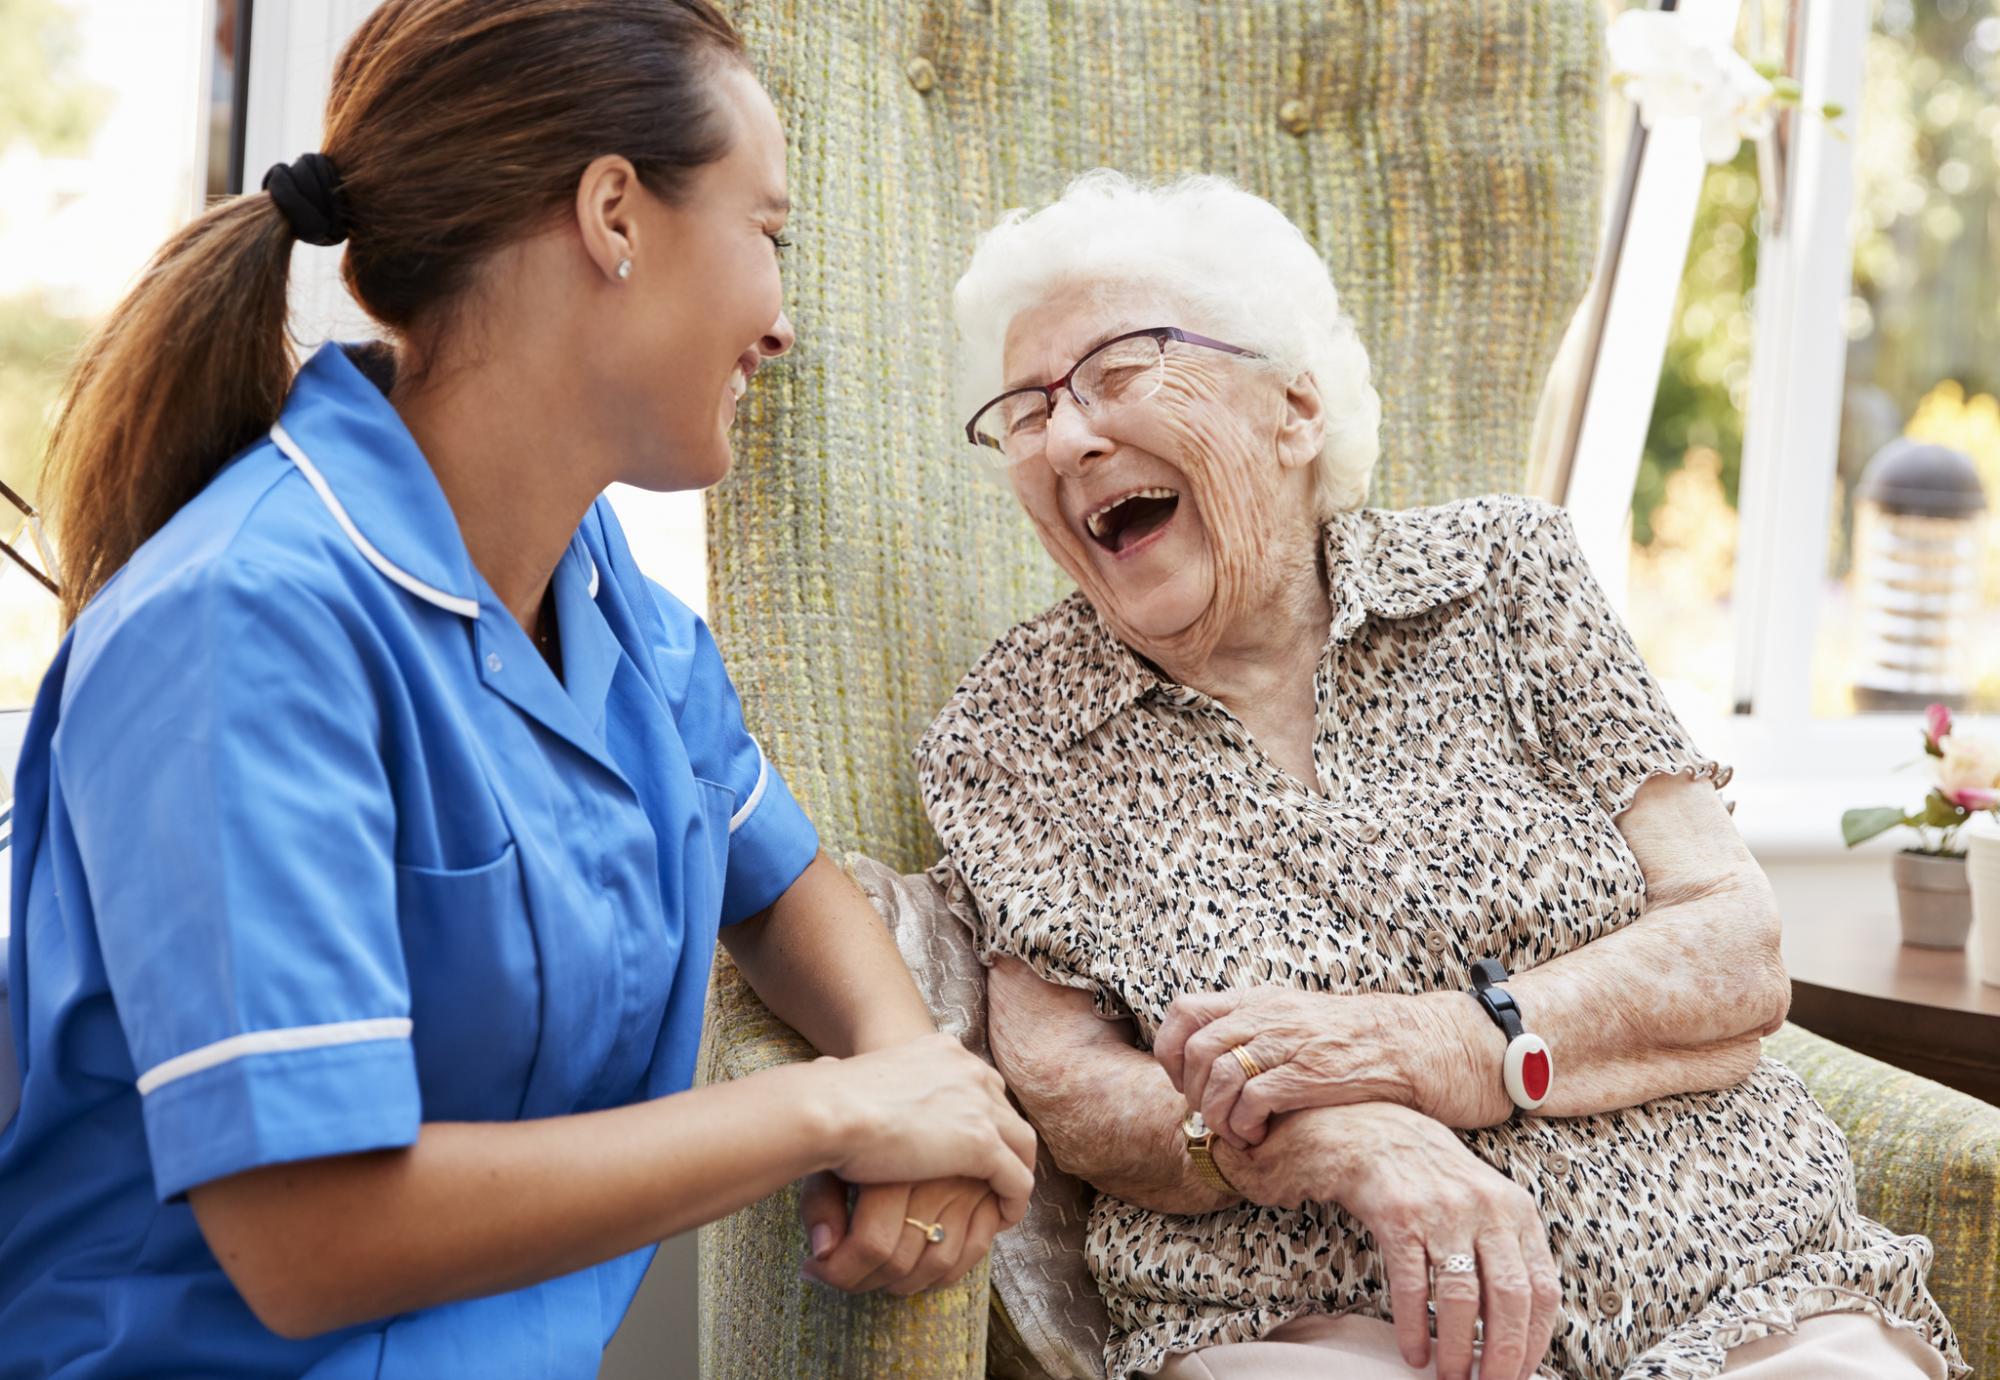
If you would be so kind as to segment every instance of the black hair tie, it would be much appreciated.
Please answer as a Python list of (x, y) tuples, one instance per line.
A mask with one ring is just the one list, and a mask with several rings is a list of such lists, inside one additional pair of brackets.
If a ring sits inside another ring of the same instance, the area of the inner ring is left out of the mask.
[(265, 175), (261, 185), (285, 217), (298, 241), (321, 246), (336, 246), (348, 238), (349, 228), (338, 171), (332, 161), (322, 154), (311, 151), (289, 164), (274, 164)]

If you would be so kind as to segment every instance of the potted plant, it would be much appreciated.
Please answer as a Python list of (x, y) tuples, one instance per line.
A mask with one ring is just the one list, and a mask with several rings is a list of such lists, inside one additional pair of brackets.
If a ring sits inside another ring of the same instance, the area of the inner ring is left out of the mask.
[(1892, 861), (1904, 944), (1952, 950), (1964, 947), (1971, 922), (1971, 903), (1964, 851), (1956, 847), (1959, 830), (1977, 814), (1988, 811), (2000, 817), (2000, 742), (1956, 729), (1948, 707), (1932, 703), (1924, 715), (1924, 752), (1933, 762), (1937, 780), (1917, 811), (1908, 813), (1897, 807), (1850, 808), (1842, 817), (1842, 834), (1849, 848), (1898, 826), (1917, 830), (1919, 846), (1903, 849)]

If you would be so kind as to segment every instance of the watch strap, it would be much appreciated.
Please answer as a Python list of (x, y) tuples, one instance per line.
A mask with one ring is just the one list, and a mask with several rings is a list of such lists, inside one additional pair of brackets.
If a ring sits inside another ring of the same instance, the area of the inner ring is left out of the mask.
[(1223, 1173), (1213, 1154), (1214, 1134), (1197, 1111), (1190, 1113), (1181, 1126), (1187, 1154), (1199, 1178), (1210, 1187), (1237, 1197), (1243, 1196)]
[(1553, 1059), (1543, 1038), (1527, 1030), (1519, 1005), (1502, 985), (1508, 977), (1505, 967), (1494, 959), (1481, 959), (1472, 965), (1473, 996), (1509, 1041), (1503, 1055), (1503, 1083), (1514, 1108), (1512, 1118), (1517, 1119), (1523, 1111), (1536, 1110), (1545, 1102), (1553, 1081)]

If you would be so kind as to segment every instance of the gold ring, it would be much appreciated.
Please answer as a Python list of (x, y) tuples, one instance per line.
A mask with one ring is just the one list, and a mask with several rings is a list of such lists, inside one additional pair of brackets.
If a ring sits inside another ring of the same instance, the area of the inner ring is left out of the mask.
[(1246, 1082), (1261, 1076), (1263, 1071), (1244, 1046), (1240, 1045), (1232, 1048), (1232, 1052), (1235, 1056), (1244, 1073)]
[(942, 1244), (946, 1238), (946, 1230), (941, 1223), (923, 1221), (913, 1218), (905, 1218), (906, 1224), (915, 1228), (922, 1232), (926, 1240), (932, 1244)]

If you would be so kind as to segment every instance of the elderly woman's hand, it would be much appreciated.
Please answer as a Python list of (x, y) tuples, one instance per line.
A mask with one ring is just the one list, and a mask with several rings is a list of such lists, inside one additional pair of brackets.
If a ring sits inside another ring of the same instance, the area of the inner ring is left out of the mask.
[[(1258, 1144), (1272, 1115), (1293, 1109), (1391, 1101), (1435, 1116), (1446, 1110), (1434, 1105), (1440, 1088), (1462, 1085), (1468, 1095), (1491, 1100), (1500, 1095), (1498, 1081), (1480, 1078), (1461, 1041), (1431, 1018), (1435, 1008), (1424, 998), (1381, 994), (1314, 994), (1287, 988), (1268, 987), (1181, 996), (1172, 1003), (1154, 1041), (1154, 1054), (1185, 1099), (1220, 1137), (1239, 1148)], [(1259, 1070), (1253, 1079), (1235, 1051), (1239, 1046)], [(1453, 1108), (1452, 1124), (1478, 1124), (1477, 1120), (1457, 1121), (1467, 1109)], [(1504, 1118), (1504, 1102), (1485, 1121)], [(1451, 1064), (1463, 1064), (1454, 1079)]]
[[(1483, 1321), (1482, 1380), (1527, 1380), (1539, 1367), (1561, 1318), (1559, 1280), (1537, 1205), (1528, 1193), (1473, 1154), (1450, 1129), (1422, 1114), (1388, 1103), (1301, 1111), (1278, 1119), (1267, 1141), (1229, 1168), (1247, 1194), (1272, 1206), (1291, 1206), (1311, 1197), (1335, 1201), (1370, 1230), (1384, 1264), (1400, 1351), (1409, 1365), (1420, 1370), (1429, 1363), (1428, 1302), (1435, 1299), (1438, 1380), (1468, 1380), (1476, 1320)], [(1441, 1272), (1453, 1255), (1472, 1258), (1474, 1273)]]

